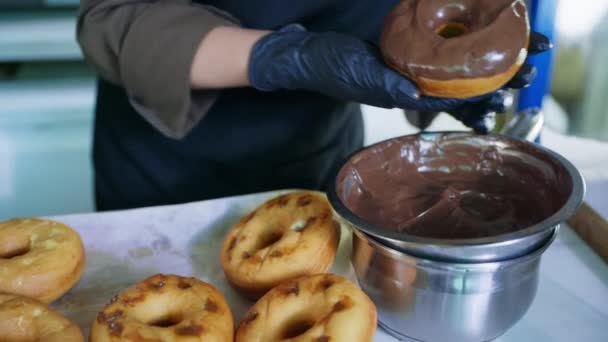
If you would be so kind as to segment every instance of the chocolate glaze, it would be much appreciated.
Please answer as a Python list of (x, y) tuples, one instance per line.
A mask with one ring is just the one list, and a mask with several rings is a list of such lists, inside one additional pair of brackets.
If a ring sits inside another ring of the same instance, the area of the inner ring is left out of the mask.
[[(526, 6), (523, 0), (403, 0), (389, 15), (386, 19), (380, 43), (381, 50), (387, 63), (410, 77), (422, 77), (437, 80), (464, 79), (488, 77), (505, 72), (514, 64), (521, 64), (527, 55), (527, 47), (530, 28)], [(445, 38), (435, 32), (447, 23), (456, 23), (463, 24), (469, 32), (459, 37)]]
[(336, 190), (341, 201), (353, 213), (368, 222), (384, 229), (401, 231), (411, 235), (432, 238), (461, 239), (487, 237), (519, 230), (540, 222), (558, 211), (565, 204), (573, 184), (566, 169), (554, 159), (531, 144), (516, 141), (497, 136), (478, 136), (468, 133), (452, 133), (448, 134), (426, 134), (401, 137), (369, 147), (354, 155), (341, 169), (336, 180)]

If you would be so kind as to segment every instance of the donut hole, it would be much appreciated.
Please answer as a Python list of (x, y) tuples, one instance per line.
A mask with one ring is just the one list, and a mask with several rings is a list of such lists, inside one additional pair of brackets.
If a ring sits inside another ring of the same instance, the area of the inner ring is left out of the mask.
[(29, 242), (24, 241), (21, 243), (16, 244), (12, 245), (7, 246), (9, 247), (1, 248), (0, 251), (0, 258), (5, 259), (9, 259), (21, 256), (27, 254), (30, 250), (31, 248)]
[(177, 325), (183, 321), (183, 316), (180, 314), (172, 314), (165, 316), (156, 318), (147, 323), (148, 325), (156, 327), (164, 328), (171, 327)]
[(284, 235), (284, 233), (280, 231), (270, 231), (261, 235), (256, 246), (255, 250), (261, 250), (270, 246), (276, 243), (282, 239)]
[(281, 339), (290, 339), (295, 338), (304, 334), (314, 326), (316, 322), (312, 319), (308, 318), (306, 319), (298, 319), (288, 323), (281, 334)]
[(438, 35), (446, 39), (449, 39), (459, 37), (467, 34), (471, 31), (464, 23), (458, 22), (448, 22), (438, 27), (435, 31)]
[(166, 328), (176, 326), (187, 318), (189, 312), (183, 307), (193, 300), (190, 296), (179, 293), (168, 294), (168, 293), (161, 294), (151, 291), (141, 292), (140, 295), (145, 295), (145, 300), (132, 307), (128, 315), (136, 321), (151, 327)]

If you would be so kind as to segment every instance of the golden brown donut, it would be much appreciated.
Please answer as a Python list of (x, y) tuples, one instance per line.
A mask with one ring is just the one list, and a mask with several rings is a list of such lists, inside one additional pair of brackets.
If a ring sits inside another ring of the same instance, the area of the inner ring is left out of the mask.
[(270, 342), (287, 340), (292, 341), (307, 341), (326, 342), (330, 341), (367, 342), (372, 341), (375, 333), (377, 321), (376, 308), (369, 298), (356, 285), (341, 277), (330, 274), (323, 274), (300, 278), (280, 285), (274, 288), (261, 298), (247, 313), (239, 324), (236, 334), (235, 342)]
[(221, 263), (228, 281), (245, 296), (256, 299), (273, 287), (282, 282), (302, 276), (326, 272), (330, 269), (336, 254), (340, 238), (339, 224), (334, 220), (333, 212), (324, 194), (310, 191), (300, 191), (283, 195), (266, 202), (235, 225), (225, 238), (221, 252)]
[(173, 275), (162, 275), (158, 274), (148, 278), (130, 287), (111, 299), (110, 303), (98, 314), (91, 328), (90, 342), (129, 342), (152, 341), (175, 342), (187, 341), (232, 342), (234, 325), (231, 311), (222, 294), (211, 285), (194, 278), (190, 278)]
[(380, 43), (380, 47), (386, 63), (415, 82), (423, 95), (456, 98), (466, 98), (489, 93), (503, 86), (516, 74), (526, 59), (530, 31), (527, 8), (524, 0), (402, 0), (386, 18)]
[(83, 245), (78, 233), (62, 223), (48, 220), (36, 219), (15, 219), (7, 221), (0, 222), (0, 292), (16, 294), (36, 299), (45, 303), (49, 303), (62, 296), (79, 280), (85, 266), (85, 255)]
[(40, 302), (29, 298), (6, 294), (0, 294), (0, 342), (28, 342), (32, 341), (43, 342), (83, 342), (84, 338), (79, 328), (71, 322), (58, 313), (50, 309)]

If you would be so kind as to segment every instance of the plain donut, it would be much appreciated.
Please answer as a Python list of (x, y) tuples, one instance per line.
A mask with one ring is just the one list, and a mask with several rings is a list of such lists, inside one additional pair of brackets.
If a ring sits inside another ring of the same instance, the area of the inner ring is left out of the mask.
[(84, 338), (79, 328), (74, 324), (56, 312), (50, 309), (43, 304), (33, 299), (12, 295), (4, 294), (0, 294), (0, 342), (28, 342), (32, 341), (43, 342), (83, 342)]
[(306, 341), (325, 342), (333, 341), (364, 342), (371, 342), (375, 333), (377, 321), (376, 308), (372, 302), (356, 285), (342, 277), (330, 274), (322, 274), (297, 279), (277, 286), (260, 299), (247, 313), (241, 321), (237, 330), (235, 342), (242, 342)]
[(282, 282), (302, 276), (328, 272), (336, 255), (340, 237), (339, 224), (334, 220), (332, 208), (323, 193), (307, 191), (300, 191), (286, 194), (268, 201), (244, 218), (229, 232), (224, 241), (221, 253), (221, 263), (227, 278), (232, 285), (243, 294), (254, 299), (258, 298), (270, 289)]
[(159, 274), (148, 278), (130, 287), (111, 299), (110, 303), (98, 314), (92, 326), (90, 338), (90, 342), (130, 341), (134, 342), (147, 341), (180, 342), (185, 341), (232, 342), (234, 325), (231, 311), (222, 294), (212, 286), (197, 279), (172, 275), (163, 275)]
[(36, 299), (45, 303), (50, 303), (64, 294), (78, 281), (84, 269), (85, 261), (85, 255), (83, 245), (79, 235), (73, 230), (64, 224), (54, 221), (38, 219), (15, 219), (0, 223), (0, 292), (16, 294)]

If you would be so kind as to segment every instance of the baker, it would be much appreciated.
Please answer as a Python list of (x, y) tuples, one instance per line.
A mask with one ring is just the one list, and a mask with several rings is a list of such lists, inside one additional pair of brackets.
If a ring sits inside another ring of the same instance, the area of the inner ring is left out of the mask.
[[(477, 131), (484, 131), (485, 114), (504, 110), (505, 92), (500, 91), (465, 99), (422, 96), (412, 81), (384, 63), (378, 48), (385, 17), (399, 2), (395, 0), (372, 1), (318, 0), (294, 1), (266, 0), (256, 1), (234, 0), (188, 1), (184, 0), (82, 0), (77, 35), (85, 56), (99, 74), (93, 150), (97, 210), (105, 210), (177, 203), (285, 188), (322, 189), (330, 171), (337, 163), (362, 145), (364, 135), (360, 104), (425, 112), (446, 111)], [(525, 64), (505, 86), (519, 88), (531, 83), (535, 69)], [(543, 35), (531, 34), (528, 50), (534, 54), (551, 46)]]

